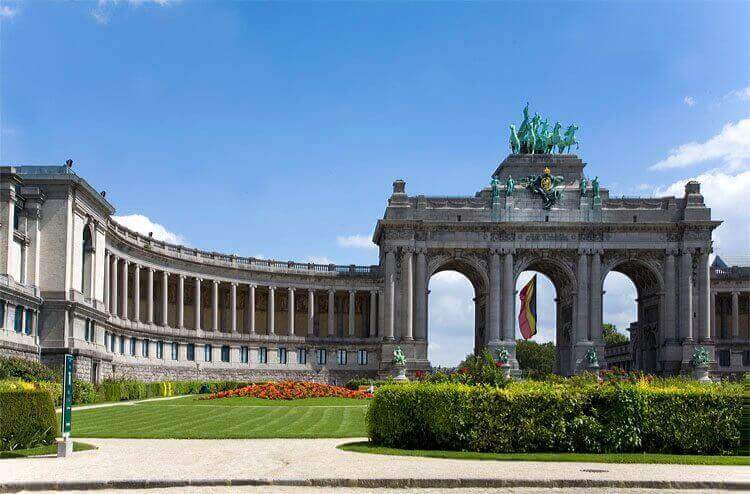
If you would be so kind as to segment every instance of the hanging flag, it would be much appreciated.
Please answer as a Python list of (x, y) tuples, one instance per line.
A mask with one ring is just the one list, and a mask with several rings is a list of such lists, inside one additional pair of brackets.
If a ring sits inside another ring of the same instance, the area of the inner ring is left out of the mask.
[(536, 324), (536, 283), (537, 275), (535, 274), (531, 280), (527, 283), (521, 291), (519, 296), (521, 302), (521, 306), (518, 318), (520, 330), (523, 338), (527, 340), (533, 337), (537, 333)]

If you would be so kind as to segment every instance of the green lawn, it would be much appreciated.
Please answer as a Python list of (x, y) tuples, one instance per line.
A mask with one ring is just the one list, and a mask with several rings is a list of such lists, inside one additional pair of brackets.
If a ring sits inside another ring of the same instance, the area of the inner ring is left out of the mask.
[[(54, 444), (26, 449), (22, 449), (11, 451), (0, 451), (0, 459), (13, 458), (57, 454), (57, 445)], [(73, 452), (96, 449), (96, 447), (89, 444), (78, 442), (73, 442)]]
[(750, 465), (750, 457), (744, 456), (720, 456), (653, 454), (632, 453), (602, 454), (580, 453), (487, 453), (456, 451), (408, 450), (375, 446), (367, 442), (355, 442), (341, 445), (339, 449), (355, 452), (390, 455), (475, 460), (518, 461), (575, 462), (612, 463), (661, 464), (731, 465)]
[(72, 417), (73, 437), (132, 438), (223, 439), (228, 438), (320, 438), (361, 437), (366, 436), (365, 415), (370, 400), (335, 398), (319, 398), (288, 401), (251, 398), (229, 398), (213, 400), (202, 400), (197, 395), (182, 398), (73, 411)]

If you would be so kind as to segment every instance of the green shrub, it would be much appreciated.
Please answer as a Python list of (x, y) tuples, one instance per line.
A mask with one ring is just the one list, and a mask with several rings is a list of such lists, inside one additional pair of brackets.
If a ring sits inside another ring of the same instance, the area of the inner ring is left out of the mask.
[(100, 401), (100, 396), (94, 384), (88, 381), (78, 380), (73, 380), (73, 404), (80, 405), (96, 403)]
[(62, 405), (62, 390), (63, 386), (62, 383), (56, 382), (37, 382), (33, 384), (38, 388), (45, 391), (49, 393), (52, 399), (55, 406), (57, 407)]
[(491, 452), (640, 452), (714, 454), (731, 454), (738, 451), (742, 396), (739, 386), (722, 384), (690, 385), (683, 387), (622, 383), (602, 384), (581, 380), (573, 384), (556, 384), (541, 382), (517, 382), (502, 388), (447, 383), (435, 384), (412, 384), (382, 387), (376, 393), (367, 415), (368, 434), (375, 444), (399, 448), (446, 449)]
[(26, 381), (60, 381), (60, 376), (58, 372), (38, 362), (15, 357), (0, 357), (0, 380), (14, 379), (18, 379)]
[(56, 418), (52, 398), (47, 391), (37, 389), (29, 390), (0, 392), (0, 451), (30, 448), (53, 443), (56, 435)]

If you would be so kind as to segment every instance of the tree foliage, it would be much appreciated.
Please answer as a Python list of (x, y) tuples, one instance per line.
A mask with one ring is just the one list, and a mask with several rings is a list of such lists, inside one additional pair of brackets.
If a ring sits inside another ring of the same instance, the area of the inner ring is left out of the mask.
[(617, 329), (615, 325), (607, 323), (602, 324), (602, 331), (604, 342), (607, 347), (620, 345), (629, 342), (629, 337), (621, 333), (617, 332)]
[(555, 345), (551, 342), (541, 344), (530, 340), (517, 340), (516, 345), (516, 357), (519, 363), (519, 366), (525, 376), (530, 377), (541, 377), (552, 374), (554, 370), (556, 350)]

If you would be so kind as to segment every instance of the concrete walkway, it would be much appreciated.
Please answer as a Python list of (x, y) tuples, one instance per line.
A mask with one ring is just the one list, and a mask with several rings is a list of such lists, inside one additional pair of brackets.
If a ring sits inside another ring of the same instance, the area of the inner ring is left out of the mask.
[(351, 441), (342, 439), (170, 440), (86, 439), (101, 449), (77, 453), (69, 458), (33, 458), (0, 460), (0, 491), (56, 489), (129, 488), (247, 485), (365, 487), (374, 488), (420, 487), (439, 488), (458, 487), (491, 488), (526, 487), (604, 487), (722, 489), (750, 490), (750, 467), (738, 466), (664, 465), (472, 461), (376, 455), (341, 451), (335, 445)]

